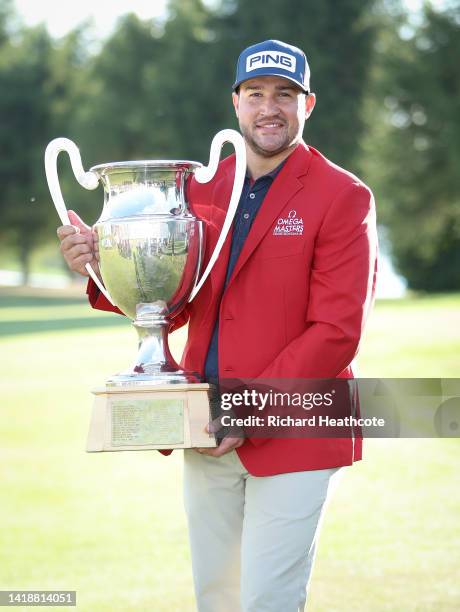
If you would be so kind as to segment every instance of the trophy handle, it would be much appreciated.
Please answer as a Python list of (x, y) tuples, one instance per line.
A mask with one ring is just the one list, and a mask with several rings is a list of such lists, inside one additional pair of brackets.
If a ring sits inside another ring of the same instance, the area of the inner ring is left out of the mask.
[(192, 301), (202, 286), (209, 275), (214, 264), (218, 257), (229, 231), (236, 212), (244, 183), (246, 171), (246, 151), (243, 137), (235, 130), (228, 129), (218, 132), (214, 137), (211, 144), (209, 166), (198, 168), (195, 172), (195, 178), (200, 183), (205, 183), (210, 181), (214, 176), (217, 170), (222, 147), (225, 142), (230, 142), (235, 147), (235, 176), (234, 183), (229, 205), (224, 223), (217, 243), (206, 268), (201, 278), (194, 288), (188, 301)]
[[(90, 190), (97, 189), (99, 182), (97, 174), (93, 172), (85, 172), (82, 165), (80, 153), (78, 148), (74, 142), (66, 138), (55, 138), (48, 145), (45, 152), (45, 171), (48, 185), (54, 205), (63, 225), (71, 225), (67, 209), (62, 196), (57, 170), (57, 159), (60, 152), (64, 151), (68, 153), (73, 171), (78, 183), (86, 189)], [(100, 281), (90, 264), (88, 262), (85, 267), (90, 276), (104, 296), (113, 304), (114, 304), (107, 290)]]

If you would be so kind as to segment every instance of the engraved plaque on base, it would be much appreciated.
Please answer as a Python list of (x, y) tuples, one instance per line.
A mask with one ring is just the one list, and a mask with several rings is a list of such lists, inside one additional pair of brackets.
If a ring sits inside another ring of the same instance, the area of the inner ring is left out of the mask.
[(105, 387), (94, 389), (95, 399), (86, 448), (87, 452), (134, 450), (167, 449), (216, 446), (215, 436), (205, 432), (204, 425), (210, 421), (208, 393), (209, 385), (196, 383), (191, 385), (183, 384), (140, 387), (134, 385), (120, 389)]

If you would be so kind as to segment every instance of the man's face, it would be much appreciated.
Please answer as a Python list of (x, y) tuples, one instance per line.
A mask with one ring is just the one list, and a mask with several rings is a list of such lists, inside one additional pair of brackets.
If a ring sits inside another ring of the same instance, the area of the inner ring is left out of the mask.
[(302, 136), (305, 121), (312, 112), (315, 102), (314, 94), (306, 95), (293, 83), (287, 79), (276, 76), (264, 76), (245, 81), (240, 85), (239, 94), (233, 93), (233, 103), (243, 137), (254, 153), (263, 157), (271, 157), (276, 155), (299, 142)]

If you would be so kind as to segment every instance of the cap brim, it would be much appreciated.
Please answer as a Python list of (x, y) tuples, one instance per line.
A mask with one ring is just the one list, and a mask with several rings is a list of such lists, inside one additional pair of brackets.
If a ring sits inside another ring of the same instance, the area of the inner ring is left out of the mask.
[(307, 89), (296, 79), (284, 74), (280, 74), (275, 72), (271, 73), (264, 72), (263, 74), (255, 74), (248, 77), (235, 82), (232, 87), (233, 92), (242, 83), (249, 80), (260, 77), (269, 76), (277, 76), (283, 78), (292, 82), (296, 85), (305, 93), (309, 93), (309, 90)]

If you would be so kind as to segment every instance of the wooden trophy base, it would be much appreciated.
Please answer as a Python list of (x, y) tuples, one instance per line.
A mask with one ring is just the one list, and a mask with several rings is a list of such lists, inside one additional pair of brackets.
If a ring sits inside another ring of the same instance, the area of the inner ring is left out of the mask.
[(139, 386), (127, 384), (120, 387), (102, 387), (91, 390), (95, 397), (86, 448), (87, 452), (164, 449), (203, 447), (216, 447), (215, 437), (204, 430), (210, 419), (210, 412), (208, 396), (209, 384), (196, 384), (178, 384)]

